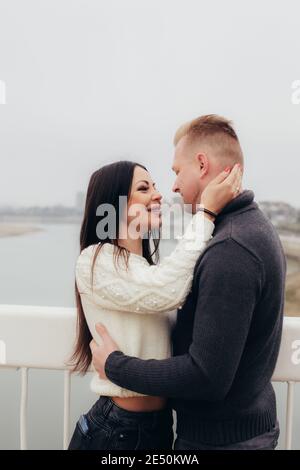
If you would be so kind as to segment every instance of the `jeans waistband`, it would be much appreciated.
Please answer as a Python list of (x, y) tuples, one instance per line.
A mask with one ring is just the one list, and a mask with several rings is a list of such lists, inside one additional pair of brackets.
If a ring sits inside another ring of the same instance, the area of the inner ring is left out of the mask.
[(115, 418), (130, 421), (140, 421), (147, 422), (151, 423), (168, 416), (172, 417), (172, 409), (168, 402), (164, 408), (160, 410), (148, 411), (130, 411), (120, 407), (113, 401), (111, 397), (107, 396), (100, 396), (96, 403), (97, 407), (101, 408), (101, 414), (107, 417)]

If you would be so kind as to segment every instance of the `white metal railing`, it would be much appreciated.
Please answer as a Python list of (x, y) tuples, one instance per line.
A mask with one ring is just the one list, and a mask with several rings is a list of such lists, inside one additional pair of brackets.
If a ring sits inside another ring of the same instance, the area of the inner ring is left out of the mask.
[(28, 369), (40, 369), (64, 370), (64, 393), (63, 397), (64, 407), (63, 432), (63, 449), (67, 449), (69, 443), (70, 425), (71, 374), (65, 363), (69, 358), (72, 352), (76, 328), (76, 312), (75, 308), (8, 305), (0, 305), (0, 368), (11, 368), (21, 369), (20, 429), (20, 449), (27, 449), (27, 414), (28, 392)]
[[(69, 434), (71, 386), (71, 374), (65, 363), (69, 359), (74, 344), (76, 325), (76, 308), (9, 305), (0, 305), (0, 368), (14, 368), (21, 369), (20, 429), (20, 449), (27, 449), (27, 412), (28, 390), (28, 372), (29, 368), (64, 370), (64, 392), (63, 396), (64, 408), (63, 431), (63, 449), (67, 449), (69, 442)], [(285, 449), (291, 449), (294, 405), (294, 391), (295, 383), (300, 381), (300, 318), (285, 317), (284, 320), (282, 341), (279, 356), (272, 379), (275, 382), (287, 382), (288, 388), (286, 410), (286, 424)]]

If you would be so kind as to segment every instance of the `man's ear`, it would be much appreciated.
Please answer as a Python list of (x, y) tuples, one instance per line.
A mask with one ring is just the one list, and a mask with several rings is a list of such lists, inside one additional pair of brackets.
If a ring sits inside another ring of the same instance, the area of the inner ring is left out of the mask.
[(205, 174), (208, 172), (209, 162), (208, 164), (208, 159), (205, 153), (201, 152), (201, 153), (196, 154), (196, 157), (197, 165), (199, 165), (199, 168), (202, 173)]

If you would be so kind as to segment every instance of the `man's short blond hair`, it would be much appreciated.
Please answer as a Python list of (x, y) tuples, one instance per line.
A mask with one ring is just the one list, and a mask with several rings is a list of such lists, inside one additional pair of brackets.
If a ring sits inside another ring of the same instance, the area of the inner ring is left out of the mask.
[(199, 142), (210, 145), (215, 149), (217, 154), (229, 160), (243, 164), (243, 153), (238, 138), (231, 121), (221, 116), (214, 114), (210, 114), (201, 116), (186, 123), (179, 127), (176, 132), (174, 138), (175, 147), (182, 137), (186, 137), (189, 143)]

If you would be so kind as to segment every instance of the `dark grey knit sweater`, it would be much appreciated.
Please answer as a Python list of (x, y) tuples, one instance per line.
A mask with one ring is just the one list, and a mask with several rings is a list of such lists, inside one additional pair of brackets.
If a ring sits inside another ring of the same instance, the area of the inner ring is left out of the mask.
[(145, 360), (124, 355), (120, 350), (110, 354), (105, 365), (105, 371), (108, 378), (118, 385), (143, 394), (170, 397), (170, 403), (177, 413), (177, 436), (194, 443), (200, 442), (215, 445), (224, 445), (249, 439), (267, 431), (276, 421), (276, 400), (271, 381), (279, 351), (282, 329), (286, 268), (286, 261), (279, 238), (272, 224), (263, 214), (254, 200), (254, 194), (250, 189), (245, 191), (227, 205), (216, 219), (213, 237), (196, 263), (192, 289), (182, 309), (177, 312), (177, 321), (172, 333), (173, 357), (162, 360), (151, 359)]

